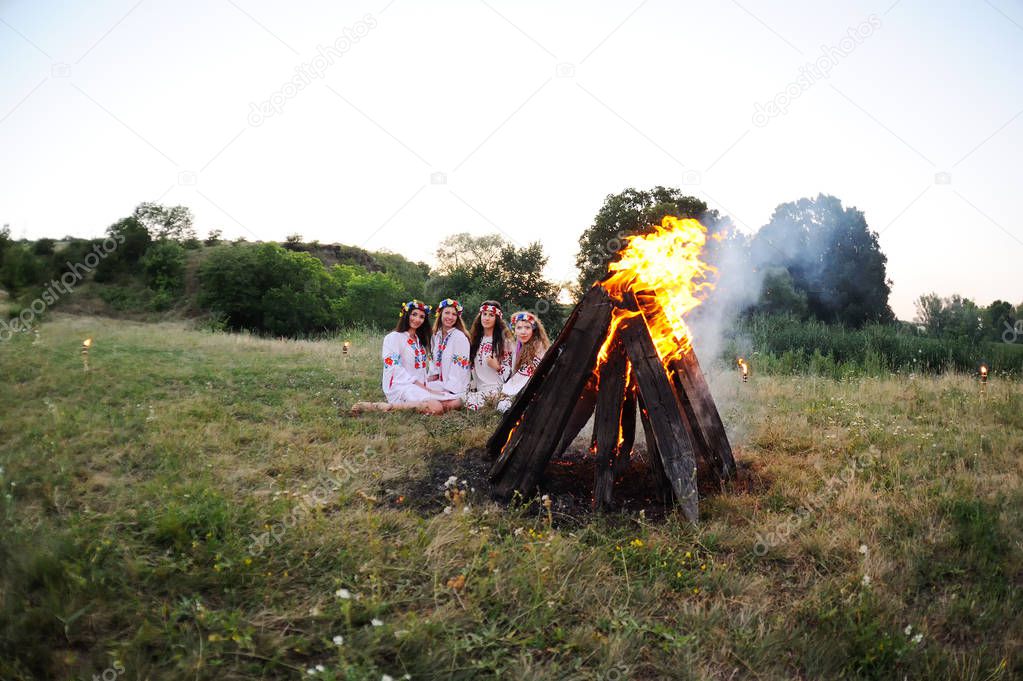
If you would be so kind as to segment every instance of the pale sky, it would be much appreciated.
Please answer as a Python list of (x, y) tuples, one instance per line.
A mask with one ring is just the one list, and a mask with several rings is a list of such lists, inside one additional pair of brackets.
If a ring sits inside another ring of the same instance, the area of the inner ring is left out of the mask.
[[(889, 259), (893, 308), (900, 319), (913, 317), (913, 300), (922, 293), (963, 294), (983, 305), (998, 297), (1023, 302), (1023, 191), (1023, 4), (1017, 0), (857, 2), (587, 2), (370, 0), (357, 2), (272, 2), (265, 0), (100, 0), (88, 3), (0, 0), (0, 224), (9, 223), (14, 237), (97, 236), (142, 200), (190, 206), (200, 235), (219, 227), (226, 236), (279, 241), (289, 234), (392, 251), (430, 262), (437, 243), (452, 232), (501, 233), (518, 244), (543, 240), (554, 280), (574, 279), (577, 241), (606, 196), (628, 187), (681, 186), (752, 232), (767, 222), (776, 204), (826, 192), (863, 211)], [(784, 111), (753, 115), (787, 89), (793, 94)], [(252, 107), (273, 98), (279, 111), (258, 117)], [(801, 77), (801, 69), (815, 62), (829, 75)], [(298, 91), (283, 87), (294, 77), (309, 83)], [(331, 64), (316, 55), (337, 43)]]

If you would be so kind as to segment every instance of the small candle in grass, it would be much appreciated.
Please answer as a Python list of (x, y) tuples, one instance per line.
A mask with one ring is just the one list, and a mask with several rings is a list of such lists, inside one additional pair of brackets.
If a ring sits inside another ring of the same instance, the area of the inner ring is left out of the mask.
[(90, 371), (89, 362), (89, 350), (92, 344), (92, 338), (87, 338), (82, 342), (81, 349), (81, 353), (83, 361), (83, 371)]

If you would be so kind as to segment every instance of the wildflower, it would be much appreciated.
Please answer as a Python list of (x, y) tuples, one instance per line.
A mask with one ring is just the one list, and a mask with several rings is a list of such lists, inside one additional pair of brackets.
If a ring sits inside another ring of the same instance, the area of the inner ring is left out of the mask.
[(447, 480), (444, 485), (444, 487), (449, 489), (457, 485), (458, 481), (457, 476), (451, 475)]
[(344, 640), (342, 636), (340, 635), (335, 635), (332, 640), (335, 645), (339, 646), (343, 645)]
[(316, 674), (316, 670), (314, 668), (311, 668), (307, 669), (307, 674), (310, 675), (314, 675)]
[(381, 678), (381, 681), (394, 681), (393, 677), (389, 675), (385, 674), (383, 674)]
[(909, 637), (912, 633), (912, 625), (910, 624), (909, 626), (908, 624), (904, 630), (904, 634)]
[(693, 594), (698, 594), (699, 592), (699, 588), (694, 588), (693, 590)]
[(922, 640), (923, 636), (923, 634), (921, 633), (917, 633), (914, 637), (913, 635), (912, 641), (915, 645), (919, 645)]
[(383, 626), (384, 622), (381, 620), (376, 618), (372, 618), (371, 623), (374, 627), (378, 627)]
[(868, 547), (864, 544), (861, 544), (858, 549), (859, 553), (863, 555), (867, 555), (868, 551)]
[(513, 535), (517, 537), (518, 536), (519, 536), (524, 533), (524, 528), (522, 527), (518, 527), (513, 531)]
[(869, 586), (871, 583), (871, 579), (869, 575), (865, 574), (864, 574), (862, 578), (861, 582), (863, 586)]
[(643, 547), (644, 543), (641, 539), (638, 538), (631, 541), (630, 545), (634, 547), (639, 548)]
[(344, 588), (340, 588), (335, 592), (335, 596), (341, 599), (347, 600), (351, 598), (351, 594), (349, 590)]
[(451, 506), (447, 506), (443, 509), (443, 513), (446, 514), (451, 514), (452, 512), (452, 508)]
[(689, 557), (690, 559), (692, 555), (691, 552), (687, 551), (684, 557), (688, 559)]
[(325, 671), (325, 667), (321, 664), (319, 664), (315, 666), (315, 668), (318, 672), (322, 672)]

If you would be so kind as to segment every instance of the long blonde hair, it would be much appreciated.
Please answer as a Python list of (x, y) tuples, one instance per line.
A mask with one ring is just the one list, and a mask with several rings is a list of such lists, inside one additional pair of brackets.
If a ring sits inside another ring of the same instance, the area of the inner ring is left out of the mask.
[(513, 370), (517, 372), (522, 367), (532, 362), (550, 347), (550, 342), (544, 326), (538, 317), (529, 311), (518, 311), (511, 316), (512, 328), (520, 321), (527, 321), (531, 323), (533, 332), (530, 340), (523, 344), (519, 351)]

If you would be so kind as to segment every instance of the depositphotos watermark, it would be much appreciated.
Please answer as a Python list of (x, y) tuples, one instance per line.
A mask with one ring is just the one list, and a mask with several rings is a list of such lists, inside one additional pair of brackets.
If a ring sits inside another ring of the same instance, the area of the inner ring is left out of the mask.
[(264, 526), (266, 530), (260, 534), (250, 534), (249, 552), (257, 557), (273, 544), (280, 544), (287, 530), (295, 527), (316, 509), (321, 508), (331, 501), (342, 487), (359, 473), (364, 472), (371, 460), (371, 455), (375, 452), (371, 446), (331, 470), (331, 474), (320, 479), (311, 491), (302, 498), (283, 519)]
[(874, 447), (847, 464), (840, 472), (829, 479), (822, 491), (813, 498), (807, 501), (789, 515), (777, 523), (774, 530), (765, 535), (758, 533), (754, 546), (754, 553), (759, 557), (766, 555), (769, 550), (788, 541), (805, 526), (809, 525), (826, 504), (830, 504), (844, 487), (853, 481), (857, 473), (861, 473), (873, 465), (878, 452)]
[(1016, 322), (1012, 325), (1007, 321), (1003, 321), (1005, 329), (1002, 334), (1002, 340), (1006, 343), (1015, 343), (1023, 333), (1023, 319), (1014, 321)]
[(328, 68), (350, 50), (353, 44), (358, 42), (379, 24), (372, 14), (367, 14), (352, 27), (345, 27), (340, 35), (331, 43), (326, 46), (318, 45), (316, 54), (308, 63), (304, 62), (295, 67), (295, 75), (264, 101), (250, 103), (250, 111), (248, 115), (248, 121), (251, 126), (258, 127), (268, 118), (283, 113), (285, 102), (295, 97), (315, 80), (323, 78)]
[(771, 119), (786, 114), (790, 104), (813, 86), (819, 80), (830, 77), (831, 70), (868, 38), (872, 36), (882, 25), (880, 17), (872, 14), (855, 28), (849, 27), (847, 35), (839, 40), (837, 45), (822, 45), (821, 50), (822, 54), (815, 60), (799, 68), (799, 76), (764, 104), (758, 102), (754, 104), (755, 111), (752, 117), (753, 124), (758, 127), (765, 127)]
[(17, 317), (9, 321), (0, 319), (0, 342), (7, 341), (16, 333), (29, 331), (36, 318), (44, 313), (47, 308), (57, 302), (61, 295), (70, 294), (74, 287), (84, 279), (86, 275), (92, 273), (102, 260), (111, 254), (126, 240), (123, 234), (118, 233), (93, 246), (92, 252), (86, 254), (80, 263), (66, 262), (67, 271), (59, 279), (51, 280), (39, 297), (26, 306)]

